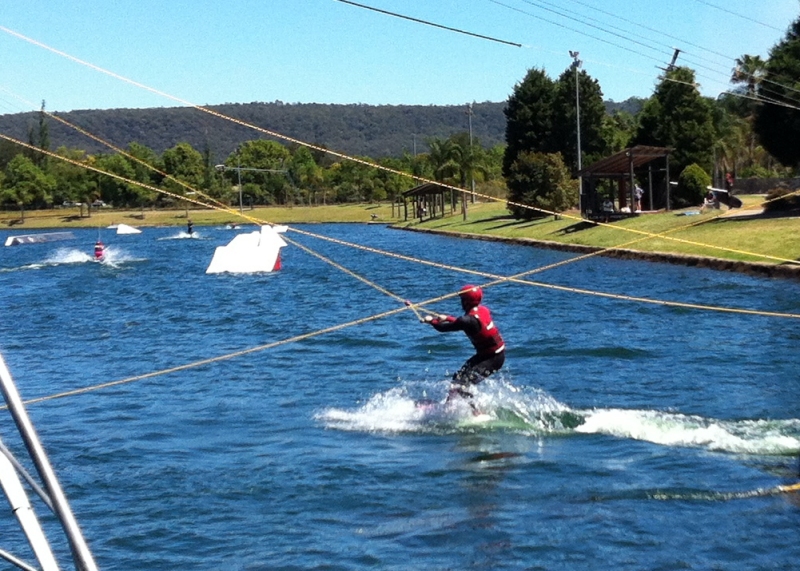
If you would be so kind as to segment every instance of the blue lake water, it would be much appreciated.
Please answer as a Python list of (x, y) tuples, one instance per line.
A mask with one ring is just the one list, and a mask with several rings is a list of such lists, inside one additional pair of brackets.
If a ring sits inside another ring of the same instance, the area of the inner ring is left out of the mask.
[[(461, 407), (428, 413), (415, 409), (414, 399), (443, 399), (449, 377), (472, 352), (463, 334), (439, 334), (408, 311), (258, 351), (86, 393), (30, 404), (28, 409), (97, 562), (103, 570), (434, 569), (791, 569), (800, 562), (800, 496), (757, 492), (797, 483), (800, 442), (800, 380), (796, 361), (800, 320), (651, 305), (512, 283), (486, 288), (485, 299), (508, 344), (506, 368), (481, 385), (475, 400), (494, 420), (476, 425)], [(288, 339), (402, 307), (399, 302), (291, 244), (283, 250), (281, 272), (258, 275), (205, 275), (215, 247), (230, 241), (233, 230), (197, 226), (194, 239), (177, 228), (144, 228), (142, 234), (120, 236), (99, 230), (109, 249), (106, 264), (89, 259), (98, 230), (77, 230), (75, 240), (0, 249), (0, 350), (25, 400), (161, 371)], [(687, 303), (800, 314), (800, 283), (646, 262), (591, 258), (530, 276), (548, 284)], [(510, 275), (572, 258), (575, 254), (349, 224), (297, 226), (300, 230), (474, 271)], [(424, 301), (491, 278), (405, 261), (292, 232), (286, 236), (407, 300)], [(0, 518), (0, 548), (33, 560), (14, 518)], [(64, 568), (72, 563), (52, 517), (38, 499), (33, 503)], [(9, 414), (0, 412), (0, 437), (20, 458), (26, 458)], [(459, 313), (458, 302), (454, 298), (430, 306), (437, 313)]]

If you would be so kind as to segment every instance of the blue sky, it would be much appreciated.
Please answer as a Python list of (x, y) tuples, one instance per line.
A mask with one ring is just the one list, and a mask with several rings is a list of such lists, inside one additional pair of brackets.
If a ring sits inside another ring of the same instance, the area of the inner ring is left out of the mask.
[(0, 115), (37, 109), (43, 99), (50, 111), (181, 106), (180, 102), (108, 76), (12, 35), (8, 30), (184, 101), (197, 105), (252, 102), (456, 105), (474, 101), (505, 101), (530, 67), (540, 67), (555, 79), (573, 62), (568, 51), (578, 51), (585, 70), (600, 83), (605, 98), (620, 101), (632, 96), (646, 97), (652, 94), (660, 69), (670, 61), (675, 46), (683, 50), (677, 62), (695, 68), (703, 95), (715, 96), (727, 89), (734, 58), (746, 54), (766, 56), (800, 12), (799, 0), (442, 0), (357, 0), (376, 8), (522, 45), (517, 47), (396, 18), (333, 0), (115, 0), (2, 0), (0, 8), (0, 90)]

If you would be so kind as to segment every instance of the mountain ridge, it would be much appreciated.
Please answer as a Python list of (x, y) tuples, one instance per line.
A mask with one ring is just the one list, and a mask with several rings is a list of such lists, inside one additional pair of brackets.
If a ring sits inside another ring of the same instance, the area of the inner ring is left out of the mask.
[[(84, 110), (53, 113), (58, 117), (120, 148), (126, 148), (132, 141), (147, 146), (159, 154), (181, 142), (187, 142), (201, 152), (207, 149), (215, 161), (222, 161), (243, 141), (263, 138), (291, 144), (286, 138), (351, 155), (378, 158), (428, 152), (426, 141), (432, 138), (445, 138), (471, 130), (475, 141), (485, 147), (504, 144), (505, 130), (504, 102), (473, 103), (471, 119), (466, 106), (287, 103), (277, 101), (269, 103), (235, 103), (207, 106), (209, 110), (283, 136), (276, 137), (190, 107), (175, 107), (136, 109)], [(111, 151), (106, 146), (55, 120), (47, 119), (51, 150), (62, 146), (83, 149), (92, 154)], [(19, 140), (29, 141), (29, 131), (38, 132), (39, 112), (0, 115), (0, 131)], [(632, 98), (621, 103), (605, 102), (608, 113), (620, 109), (640, 108), (642, 99)]]

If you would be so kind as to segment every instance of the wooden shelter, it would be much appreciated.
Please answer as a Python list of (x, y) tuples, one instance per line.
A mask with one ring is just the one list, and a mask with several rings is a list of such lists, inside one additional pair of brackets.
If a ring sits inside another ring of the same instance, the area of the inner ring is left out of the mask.
[[(581, 197), (581, 213), (587, 218), (594, 220), (605, 218), (619, 218), (635, 214), (635, 209), (631, 206), (635, 204), (634, 192), (637, 176), (641, 179), (647, 174), (649, 192), (645, 192), (643, 203), (648, 205), (648, 210), (655, 210), (655, 204), (662, 201), (653, 196), (653, 163), (658, 160), (663, 160), (663, 166), (656, 172), (663, 172), (664, 190), (663, 204), (669, 209), (669, 158), (670, 148), (639, 145), (624, 150), (596, 162), (580, 170), (579, 174), (582, 180)], [(603, 180), (609, 180), (616, 184), (616, 191), (607, 193), (616, 197), (615, 212), (610, 217), (602, 211), (603, 198), (598, 191), (598, 183)]]
[(411, 206), (412, 218), (419, 218), (420, 221), (445, 215), (445, 211), (449, 206), (451, 215), (456, 210), (456, 198), (453, 190), (434, 183), (425, 183), (408, 190), (402, 193), (404, 208), (404, 219), (408, 221), (409, 217), (408, 201), (411, 200)]

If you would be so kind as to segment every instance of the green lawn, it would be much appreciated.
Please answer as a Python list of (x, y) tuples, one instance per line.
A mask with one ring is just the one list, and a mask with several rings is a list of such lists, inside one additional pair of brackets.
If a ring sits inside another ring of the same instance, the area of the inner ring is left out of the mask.
[[(744, 206), (738, 210), (709, 211), (698, 215), (685, 215), (685, 212), (697, 212), (698, 208), (652, 214), (643, 214), (606, 225), (596, 225), (581, 219), (577, 211), (565, 213), (558, 221), (552, 216), (530, 221), (513, 220), (503, 203), (484, 203), (470, 204), (468, 218), (465, 222), (459, 212), (441, 219), (403, 225), (436, 230), (493, 235), (501, 237), (530, 239), (607, 248), (616, 247), (642, 251), (677, 253), (737, 260), (776, 263), (781, 261), (747, 254), (762, 254), (788, 260), (800, 260), (800, 216), (779, 217), (759, 215), (761, 196), (744, 196)], [(652, 237), (656, 234), (666, 234), (662, 237)]]
[[(309, 207), (265, 207), (243, 210), (242, 215), (237, 208), (229, 211), (214, 210), (197, 207), (188, 209), (188, 217), (196, 226), (224, 224), (231, 222), (242, 224), (258, 222), (267, 223), (364, 222), (374, 221), (390, 223), (401, 219), (402, 215), (396, 207), (393, 215), (390, 203), (354, 204)], [(89, 217), (85, 208), (81, 217), (79, 207), (25, 212), (25, 220), (22, 224), (19, 211), (3, 211), (0, 215), (0, 227), (18, 230), (53, 228), (65, 229), (74, 228), (95, 228), (121, 223), (139, 227), (154, 226), (179, 226), (187, 224), (187, 213), (186, 209), (172, 210), (120, 210), (108, 208), (93, 209)]]
[[(643, 214), (602, 226), (582, 220), (577, 211), (567, 212), (558, 221), (551, 216), (529, 221), (520, 221), (512, 218), (502, 202), (481, 202), (469, 205), (469, 214), (466, 222), (460, 212), (420, 223), (417, 219), (404, 221), (403, 212), (387, 203), (334, 205), (310, 207), (269, 207), (244, 210), (242, 217), (237, 210), (221, 211), (195, 208), (187, 212), (195, 226), (235, 223), (264, 222), (285, 224), (298, 223), (344, 222), (363, 223), (372, 221), (433, 230), (490, 235), (511, 238), (521, 238), (606, 248), (616, 247), (653, 252), (679, 253), (744, 261), (757, 261), (771, 263), (800, 259), (800, 216), (766, 216), (758, 214), (762, 196), (741, 196), (743, 208), (732, 211), (712, 211), (697, 215), (683, 215), (699, 210), (695, 208), (665, 213)], [(20, 223), (20, 212), (8, 211), (0, 213), (0, 226), (18, 231), (53, 228), (65, 229), (86, 227), (95, 228), (121, 223), (137, 226), (181, 226), (186, 224), (187, 210), (166, 210), (124, 211), (112, 209), (93, 210), (91, 217), (79, 215), (78, 208), (60, 208), (51, 210), (26, 212), (24, 223)], [(779, 260), (749, 254), (761, 254), (775, 257)], [(663, 232), (666, 236), (652, 237)]]

